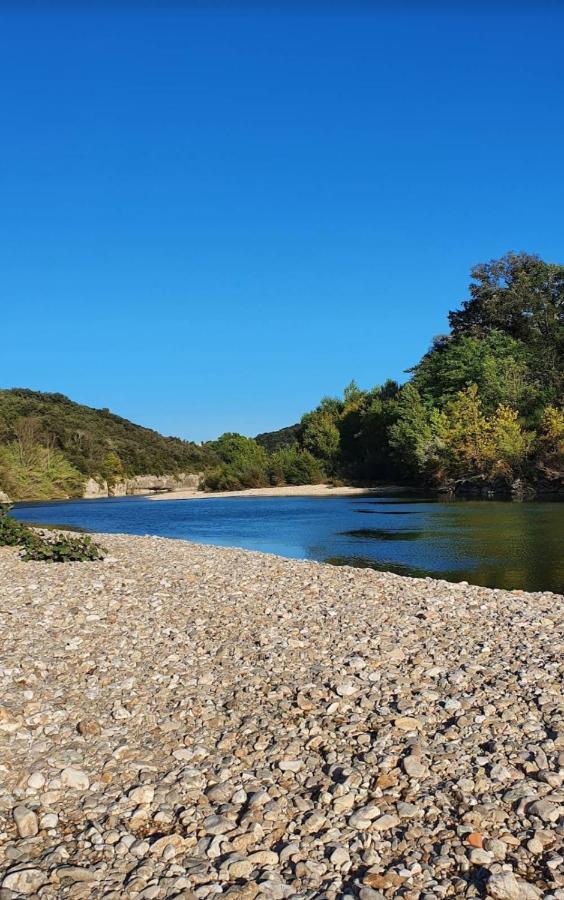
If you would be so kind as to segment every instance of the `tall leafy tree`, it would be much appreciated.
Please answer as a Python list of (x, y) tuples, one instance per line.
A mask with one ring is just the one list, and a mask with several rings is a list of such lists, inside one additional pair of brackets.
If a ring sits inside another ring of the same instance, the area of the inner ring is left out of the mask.
[(388, 428), (388, 437), (389, 445), (394, 454), (398, 468), (407, 478), (420, 479), (429, 471), (435, 448), (436, 438), (430, 411), (422, 399), (416, 387), (408, 382), (399, 392), (396, 402), (396, 421)]
[(495, 330), (502, 331), (515, 338), (527, 341), (541, 340), (553, 346), (561, 341), (564, 309), (564, 266), (547, 263), (537, 256), (523, 253), (509, 253), (499, 259), (477, 265), (471, 271), (473, 281), (470, 287), (470, 298), (462, 303), (461, 309), (451, 312), (448, 319), (454, 334), (467, 333), (485, 333)]
[(413, 383), (424, 398), (440, 406), (472, 384), (476, 384), (484, 409), (492, 413), (500, 403), (514, 407), (526, 414), (531, 412), (543, 398), (543, 390), (529, 367), (528, 350), (524, 343), (502, 332), (494, 330), (480, 337), (468, 335), (448, 336), (436, 339), (431, 348), (413, 369)]
[(453, 335), (468, 334), (480, 337), (497, 330), (527, 344), (531, 352), (531, 364), (538, 377), (551, 386), (561, 395), (562, 387), (564, 347), (564, 266), (545, 262), (539, 256), (523, 253), (507, 253), (502, 258), (475, 266), (471, 273), (473, 280), (470, 286), (470, 298), (463, 302), (461, 308), (450, 313), (449, 320)]
[(300, 431), (300, 441), (303, 448), (322, 461), (327, 471), (332, 474), (338, 462), (340, 447), (340, 436), (337, 424), (343, 405), (340, 401), (325, 398), (316, 410), (303, 416)]

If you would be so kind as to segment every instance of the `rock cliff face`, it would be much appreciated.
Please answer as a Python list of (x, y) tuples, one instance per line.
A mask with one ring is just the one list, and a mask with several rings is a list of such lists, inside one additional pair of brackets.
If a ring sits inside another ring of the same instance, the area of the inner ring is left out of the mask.
[(113, 496), (140, 495), (150, 493), (166, 492), (178, 490), (197, 490), (201, 485), (202, 475), (198, 473), (179, 473), (175, 475), (154, 476), (150, 475), (136, 476), (129, 479), (115, 482), (109, 485), (107, 481), (98, 481), (92, 478), (88, 479), (84, 486), (83, 498), (91, 498)]

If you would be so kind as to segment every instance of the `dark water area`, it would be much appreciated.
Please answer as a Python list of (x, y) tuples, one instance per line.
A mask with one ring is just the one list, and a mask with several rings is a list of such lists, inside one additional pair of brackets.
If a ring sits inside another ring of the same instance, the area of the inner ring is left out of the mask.
[(278, 554), (282, 556), (385, 570), (405, 575), (426, 576), (508, 589), (564, 591), (564, 504), (547, 502), (453, 501), (372, 494), (367, 496), (319, 498), (304, 497), (222, 498), (163, 502), (137, 497), (18, 504), (12, 513), (25, 522), (74, 526), (98, 532), (160, 535), (214, 545), (239, 547)]

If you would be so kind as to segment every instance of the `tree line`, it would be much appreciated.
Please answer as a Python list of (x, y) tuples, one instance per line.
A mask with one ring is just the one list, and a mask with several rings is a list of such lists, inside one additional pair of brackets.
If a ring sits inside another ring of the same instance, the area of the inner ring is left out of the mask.
[(526, 253), (513, 253), (473, 268), (468, 298), (449, 314), (450, 333), (435, 338), (428, 352), (410, 371), (405, 385), (391, 380), (365, 391), (353, 381), (340, 397), (326, 397), (296, 425), (252, 438), (230, 433), (203, 445), (161, 435), (104, 410), (96, 410), (74, 403), (61, 394), (47, 394), (21, 389), (0, 391), (0, 488), (14, 499), (80, 496), (86, 477), (113, 482), (136, 475), (202, 472), (206, 490), (233, 490), (271, 485), (316, 483), (329, 479), (359, 482), (392, 481), (452, 491), (512, 492), (561, 492), (564, 460), (563, 365), (564, 337), (564, 267)]
[(218, 460), (210, 451), (191, 442), (172, 437), (166, 437), (111, 413), (108, 409), (97, 410), (74, 402), (62, 394), (38, 392), (23, 388), (0, 390), (0, 489), (14, 499), (52, 499), (81, 496), (88, 477), (113, 484), (136, 475), (157, 475), (204, 471)]
[[(450, 333), (436, 338), (423, 358), (409, 372), (410, 378), (403, 386), (392, 380), (365, 391), (352, 382), (338, 398), (327, 397), (296, 426), (258, 437), (258, 445), (273, 451), (263, 457), (255, 446), (248, 444), (248, 467), (239, 454), (235, 467), (227, 458), (211, 482), (212, 486), (232, 477), (245, 485), (264, 483), (289, 467), (292, 478), (310, 476), (311, 480), (334, 478), (357, 481), (394, 481), (447, 490), (509, 493), (513, 491), (561, 491), (564, 466), (563, 355), (564, 267), (525, 253), (511, 254), (473, 268), (468, 298), (449, 315)], [(279, 464), (273, 477), (272, 461)]]

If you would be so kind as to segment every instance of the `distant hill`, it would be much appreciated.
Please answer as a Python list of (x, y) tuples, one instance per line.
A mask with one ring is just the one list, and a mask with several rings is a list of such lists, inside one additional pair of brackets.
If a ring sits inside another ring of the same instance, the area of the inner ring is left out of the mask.
[[(163, 436), (157, 432), (135, 424), (105, 409), (96, 409), (74, 402), (62, 394), (38, 392), (22, 388), (0, 390), (0, 486), (12, 496), (22, 496), (20, 483), (31, 481), (23, 496), (54, 496), (80, 493), (81, 482), (90, 477), (110, 481), (138, 475), (160, 475), (200, 471), (215, 460), (212, 450), (178, 438)], [(58, 465), (66, 474), (60, 487), (52, 489), (53, 473)], [(11, 491), (7, 482), (12, 482)]]
[(255, 439), (257, 443), (266, 449), (269, 453), (274, 452), (280, 449), (298, 444), (298, 436), (300, 428), (300, 424), (296, 424), (271, 432), (267, 432), (257, 435)]

